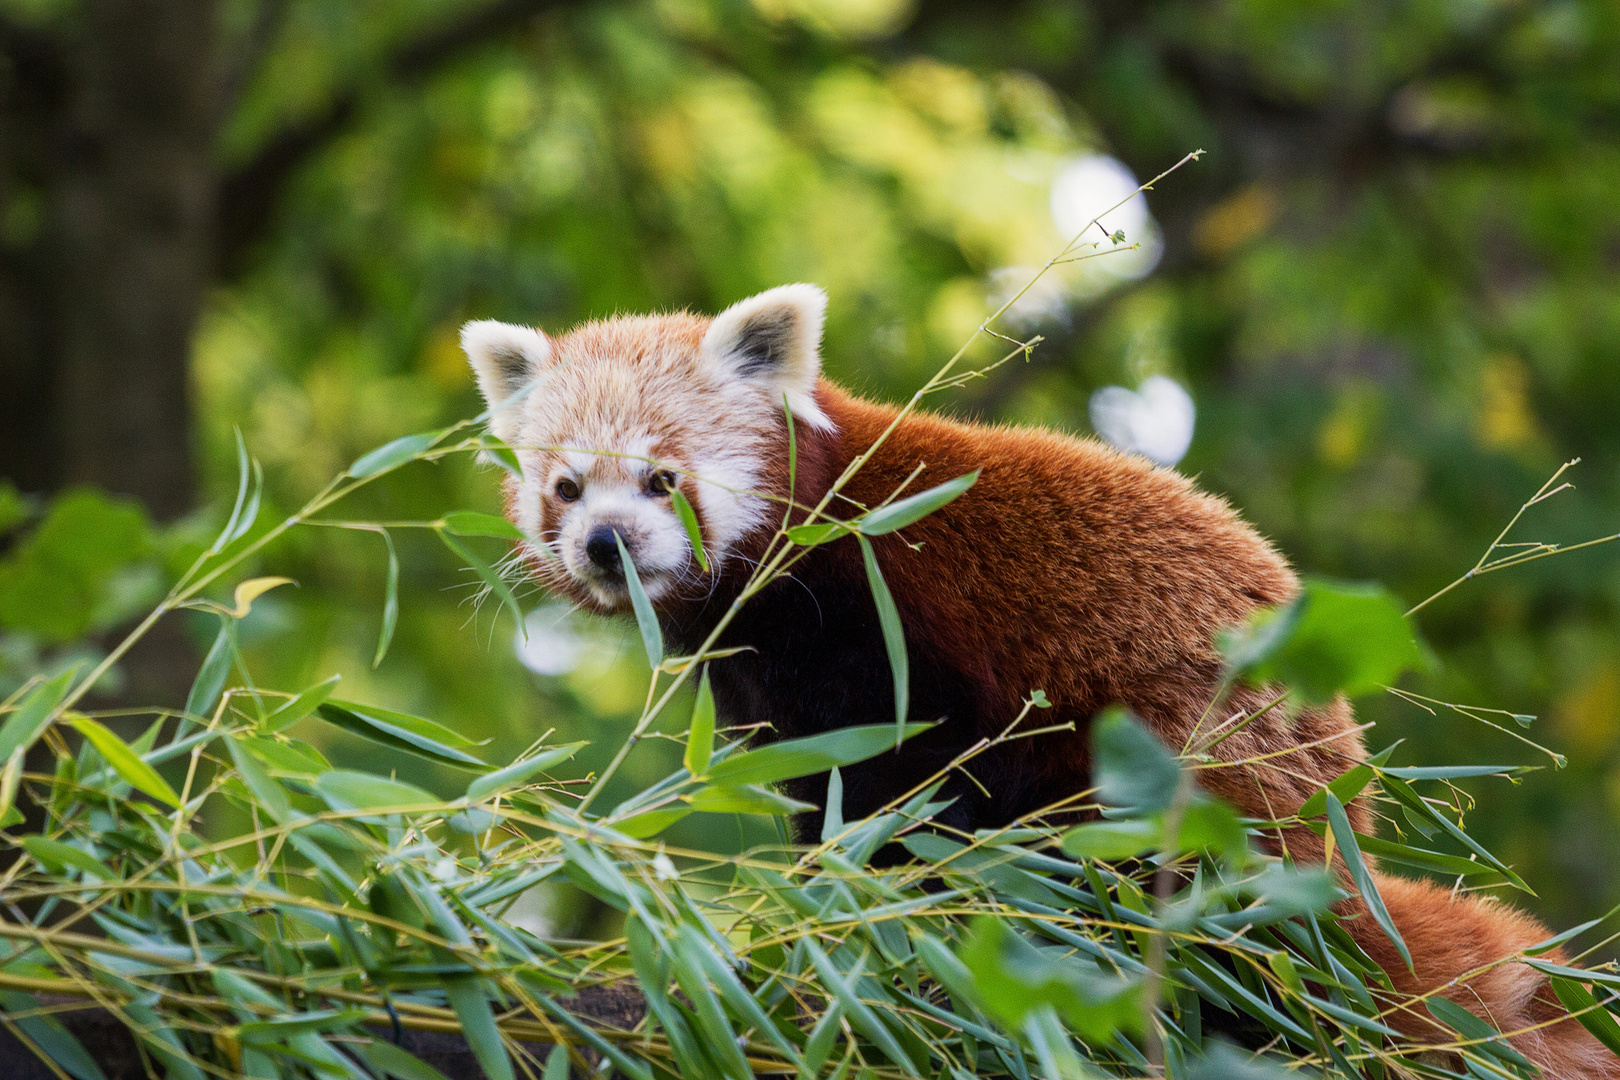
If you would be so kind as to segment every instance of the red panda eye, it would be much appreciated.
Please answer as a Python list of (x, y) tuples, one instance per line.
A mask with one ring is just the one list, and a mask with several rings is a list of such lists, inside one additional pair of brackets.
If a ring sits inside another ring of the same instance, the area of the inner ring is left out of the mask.
[(555, 490), (558, 497), (565, 502), (571, 502), (576, 501), (580, 498), (581, 492), (577, 483), (570, 479), (565, 478), (558, 481)]
[(676, 478), (674, 473), (666, 470), (662, 470), (652, 474), (647, 483), (647, 490), (650, 495), (668, 495), (676, 487)]

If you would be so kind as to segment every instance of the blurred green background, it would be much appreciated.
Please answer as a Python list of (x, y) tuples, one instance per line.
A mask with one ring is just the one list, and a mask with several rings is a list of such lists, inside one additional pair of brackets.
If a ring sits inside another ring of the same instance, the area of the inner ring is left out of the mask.
[[(1196, 148), (1208, 152), (1113, 220), (1139, 249), (1061, 268), (1010, 313), (1008, 331), (1045, 337), (1037, 351), (932, 404), (961, 415), (1090, 431), (1092, 393), (1164, 375), (1189, 391), (1198, 413), (1182, 469), (1241, 508), (1304, 572), (1382, 581), (1414, 603), (1465, 571), (1527, 496), (1568, 457), (1577, 487), (1532, 510), (1513, 539), (1573, 542), (1620, 531), (1620, 10), (1608, 1), (1076, 0), (657, 0), (593, 3), (559, 0), (4, 0), (0, 5), (0, 556), (0, 691), (109, 642), (236, 492), (236, 430), (266, 469), (268, 514), (288, 514), (359, 454), (396, 435), (451, 422), (480, 408), (455, 336), (463, 319), (490, 316), (554, 329), (620, 311), (717, 308), (782, 281), (817, 281), (832, 295), (824, 352), (830, 374), (863, 394), (901, 400), (1088, 217)], [(344, 696), (430, 716), (491, 741), (490, 759), (512, 756), (547, 729), (598, 741), (585, 765), (601, 765), (642, 705), (645, 665), (621, 628), (571, 617), (536, 594), (525, 663), (509, 619), (469, 606), (475, 579), (428, 535), (395, 532), (403, 564), (400, 627), (388, 658), (372, 669), (387, 562), (377, 535), (304, 529), (276, 547), (259, 569), (301, 582), (257, 601), (242, 640), (262, 684), (291, 690), (341, 672)], [(1594, 917), (1620, 898), (1620, 543), (1471, 581), (1418, 618), (1442, 664), (1409, 688), (1443, 699), (1540, 717), (1525, 733), (1570, 758), (1517, 784), (1478, 784), (1468, 826), (1540, 890), (1529, 906), (1558, 926)], [(1398, 763), (1550, 761), (1506, 734), (1383, 696), (1358, 703), (1375, 748), (1404, 737)], [(495, 470), (458, 461), (404, 470), (340, 511), (348, 519), (431, 519), (451, 508), (499, 509)], [(162, 636), (123, 667), (124, 698), (145, 703), (182, 697), (212, 623)], [(626, 794), (671, 767), (674, 745), (653, 743), (621, 775)], [(671, 840), (730, 846), (765, 834), (689, 821)], [(399, 757), (400, 776), (450, 790), (422, 761)]]

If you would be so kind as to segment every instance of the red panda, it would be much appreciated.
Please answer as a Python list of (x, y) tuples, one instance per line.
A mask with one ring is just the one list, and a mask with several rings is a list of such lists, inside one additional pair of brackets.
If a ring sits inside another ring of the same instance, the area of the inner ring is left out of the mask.
[[(1283, 558), (1227, 505), (1173, 472), (1090, 441), (1028, 428), (975, 425), (917, 413), (904, 418), (829, 507), (848, 516), (886, 500), (918, 468), (912, 491), (979, 469), (979, 482), (949, 505), (873, 545), (906, 631), (912, 718), (943, 721), (896, 752), (844, 770), (845, 817), (864, 816), (917, 785), (979, 739), (1001, 733), (1037, 687), (1053, 703), (1042, 724), (1073, 721), (1074, 730), (1002, 743), (974, 760), (945, 789), (956, 800), (941, 821), (962, 830), (991, 827), (1062, 804), (1088, 785), (1088, 720), (1114, 702), (1128, 706), (1173, 749), (1185, 745), (1221, 677), (1215, 632), (1296, 594), (1299, 582)], [(491, 322), (468, 323), (461, 339), (492, 412), (491, 429), (519, 454), (524, 479), (508, 481), (509, 512), (534, 551), (533, 572), (554, 589), (601, 613), (630, 609), (618, 544), (628, 551), (673, 648), (694, 652), (727, 612), (783, 519), (783, 499), (812, 506), (897, 417), (897, 409), (856, 398), (820, 377), (819, 348), (826, 296), (812, 285), (786, 285), (740, 302), (711, 320), (686, 313), (593, 321), (553, 340), (537, 330)], [(823, 544), (742, 607), (717, 644), (749, 648), (710, 668), (720, 711), (785, 739), (849, 725), (892, 722), (895, 708), (889, 663), (858, 545), (847, 538)], [(1551, 1077), (1620, 1077), (1620, 1062), (1562, 1011), (1541, 974), (1519, 962), (1471, 972), (1550, 936), (1533, 920), (1491, 899), (1453, 895), (1429, 883), (1380, 876), (1379, 889), (1414, 958), (1414, 975), (1366, 914), (1344, 924), (1403, 992), (1440, 991), (1490, 1021)], [(1219, 745), (1221, 759), (1250, 764), (1200, 769), (1200, 783), (1254, 819), (1284, 819), (1321, 786), (1366, 756), (1359, 729), (1345, 701), (1314, 709), (1267, 711)], [(695, 509), (710, 570), (702, 572), (668, 493), (678, 487)], [(1323, 841), (1301, 827), (1277, 838), (1301, 864), (1325, 859)], [(1421, 1037), (1449, 1038), (1425, 1016), (1397, 1010), (1389, 1020)], [(824, 775), (788, 784), (788, 794), (816, 804), (827, 788)], [(1271, 695), (1238, 688), (1223, 709), (1258, 711)], [(1349, 810), (1357, 831), (1374, 832), (1372, 812), (1358, 801)], [(791, 489), (786, 402), (795, 424)], [(805, 836), (819, 832), (819, 811), (798, 823)]]

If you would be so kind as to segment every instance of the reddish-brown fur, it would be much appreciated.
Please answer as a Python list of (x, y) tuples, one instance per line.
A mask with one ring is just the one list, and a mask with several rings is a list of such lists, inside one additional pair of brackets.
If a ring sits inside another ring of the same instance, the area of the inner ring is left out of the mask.
[[(1029, 692), (1042, 689), (1053, 705), (1035, 723), (1074, 722), (1075, 731), (1015, 741), (971, 762), (990, 793), (957, 787), (956, 827), (997, 824), (1064, 801), (1089, 785), (1088, 721), (1108, 705), (1125, 703), (1175, 749), (1238, 712), (1259, 712), (1279, 689), (1238, 687), (1205, 719), (1221, 673), (1213, 635), (1258, 608), (1294, 597), (1299, 583), (1284, 559), (1219, 499), (1199, 492), (1182, 476), (1088, 441), (1037, 430), (965, 424), (919, 413), (905, 418), (829, 509), (846, 517), (884, 501), (921, 465), (912, 492), (979, 468), (979, 483), (940, 511), (873, 543), (906, 630), (914, 719), (943, 721), (896, 752), (845, 771), (845, 813), (869, 813), (980, 737), (994, 737), (1013, 721)], [(548, 545), (563, 507), (549, 489), (566, 454), (553, 443), (613, 450), (627, 445), (680, 473), (720, 569), (716, 580), (677, 580), (655, 599), (673, 647), (695, 648), (723, 616), (781, 519), (771, 503), (728, 504), (703, 469), (747, 470), (764, 493), (790, 495), (780, 385), (751, 394), (737, 371), (702, 355), (709, 320), (679, 315), (594, 323), (536, 348), (526, 374), (545, 373), (542, 387), (503, 430), (525, 456), (525, 486), (511, 488), (513, 518)], [(717, 699), (735, 720), (768, 724), (777, 738), (893, 717), (887, 666), (859, 550), (847, 537), (811, 550), (792, 572), (750, 600), (720, 643), (750, 648), (711, 667)], [(1343, 906), (1348, 931), (1404, 993), (1440, 992), (1511, 1034), (1515, 1046), (1554, 1078), (1620, 1077), (1620, 1063), (1561, 1010), (1538, 971), (1508, 958), (1550, 935), (1534, 920), (1493, 899), (1452, 895), (1433, 884), (1378, 875), (1379, 890), (1414, 958), (1414, 975), (1356, 898)], [(1317, 709), (1272, 708), (1220, 743), (1197, 777), (1202, 785), (1255, 819), (1286, 819), (1312, 793), (1366, 755), (1350, 706), (1339, 701)], [(897, 410), (859, 399), (824, 381), (799, 387), (831, 422), (797, 425), (797, 503), (816, 504), (839, 474), (889, 427)], [(497, 361), (537, 335), (483, 325), (469, 350), (492, 405), (510, 392)], [(552, 560), (535, 562), (538, 575), (585, 605), (622, 610)], [(1389, 1023), (1440, 1043), (1454, 1038), (1420, 1011), (1393, 1004)], [(1300, 826), (1275, 836), (1300, 864), (1324, 860), (1323, 841)], [(639, 465), (634, 454), (601, 462), (589, 483), (632, 476)], [(1375, 831), (1370, 810), (1358, 801), (1348, 809), (1358, 832)], [(801, 781), (792, 794), (816, 802), (826, 793), (825, 780)], [(797, 326), (819, 338), (819, 309)], [(792, 303), (814, 305), (798, 285)]]
[[(1038, 722), (1075, 719), (1077, 731), (1019, 742), (1042, 786), (1056, 798), (1087, 786), (1087, 719), (1111, 703), (1125, 703), (1172, 747), (1182, 748), (1210, 701), (1220, 672), (1213, 634), (1257, 608), (1289, 599), (1299, 586), (1285, 560), (1219, 499), (1199, 492), (1183, 476), (1097, 444), (1038, 430), (963, 424), (924, 414), (906, 418), (868, 465), (843, 489), (845, 512), (884, 501), (921, 464), (914, 491), (980, 468), (978, 484), (943, 509), (876, 545), (912, 645), (938, 651), (976, 693), (981, 736), (993, 736), (1013, 719), (1030, 690), (1042, 688), (1055, 707)], [(1554, 1077), (1620, 1077), (1620, 1062), (1561, 1010), (1540, 974), (1522, 963), (1493, 964), (1551, 935), (1533, 919), (1490, 898), (1458, 896), (1432, 884), (1379, 874), (1379, 889), (1414, 958), (1415, 977), (1356, 899), (1346, 904), (1348, 930), (1405, 993), (1440, 992), (1512, 1034), (1514, 1046)], [(1264, 759), (1263, 763), (1201, 769), (1200, 784), (1256, 819), (1287, 817), (1312, 792), (1366, 756), (1363, 740), (1346, 702), (1311, 710), (1272, 709), (1217, 747), (1226, 763)], [(817, 395), (837, 434), (800, 433), (800, 501), (814, 503), (848, 462), (872, 444), (895, 417), (894, 408), (860, 400), (823, 381)], [(1294, 828), (1281, 840), (1300, 863), (1322, 862), (1323, 845), (1313, 832)], [(1239, 689), (1204, 729), (1239, 710), (1256, 710), (1273, 699), (1275, 690)], [(1390, 1018), (1402, 1030), (1440, 1041), (1453, 1039), (1424, 1014), (1400, 1011)], [(1350, 810), (1358, 831), (1375, 831), (1371, 813), (1358, 802)], [(856, 560), (853, 541), (827, 545), (829, 557)]]

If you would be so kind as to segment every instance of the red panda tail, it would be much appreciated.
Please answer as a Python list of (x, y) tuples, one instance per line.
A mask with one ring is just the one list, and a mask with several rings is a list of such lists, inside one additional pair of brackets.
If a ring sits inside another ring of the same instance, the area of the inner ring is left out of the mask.
[[(1401, 995), (1436, 992), (1489, 1021), (1508, 1036), (1513, 1048), (1538, 1065), (1548, 1080), (1620, 1080), (1620, 1059), (1603, 1047), (1560, 1005), (1543, 974), (1521, 961), (1498, 962), (1552, 936), (1536, 920), (1492, 898), (1474, 895), (1456, 895), (1431, 883), (1375, 873), (1378, 891), (1412, 956), (1415, 975), (1358, 900), (1354, 900), (1356, 915), (1342, 924), (1363, 950), (1389, 974)], [(1435, 1022), (1421, 1003), (1398, 1003), (1386, 1020), (1393, 1026), (1423, 1041), (1454, 1042), (1458, 1036)], [(1555, 950), (1544, 955), (1549, 962), (1565, 963), (1563, 954)]]

